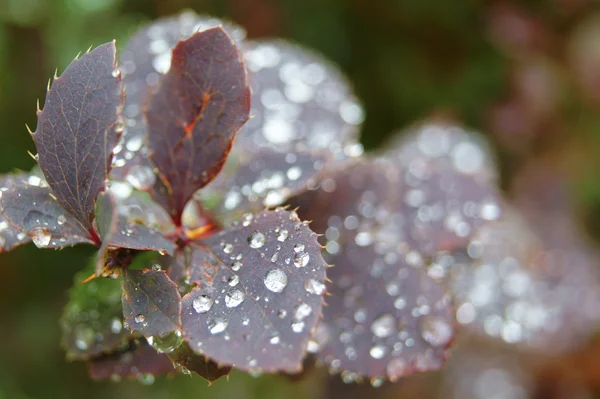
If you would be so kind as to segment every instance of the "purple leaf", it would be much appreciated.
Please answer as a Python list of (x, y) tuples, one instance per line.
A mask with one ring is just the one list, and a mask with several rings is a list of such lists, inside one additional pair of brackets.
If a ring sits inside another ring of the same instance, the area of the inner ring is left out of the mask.
[[(60, 248), (81, 243), (94, 244), (94, 240), (75, 218), (65, 211), (55, 199), (45, 181), (35, 175), (25, 176), (18, 176), (4, 180), (0, 194), (0, 211), (8, 223), (15, 229), (30, 237), (36, 246), (43, 248)], [(15, 238), (24, 243), (24, 237), (20, 240), (18, 232)]]
[(303, 218), (314, 219), (314, 230), (325, 235), (326, 260), (335, 266), (328, 271), (330, 297), (328, 296), (323, 318), (309, 347), (335, 372), (342, 372), (344, 379), (349, 381), (364, 378), (388, 378), (393, 380), (414, 372), (439, 369), (448, 357), (447, 349), (453, 339), (453, 315), (448, 294), (442, 285), (430, 277), (422, 267), (422, 256), (411, 248), (400, 213), (396, 213), (397, 190), (392, 189), (398, 186), (398, 173), (389, 163), (362, 161), (340, 170), (330, 182), (323, 181), (319, 189), (306, 193), (294, 201)]
[(457, 127), (427, 124), (420, 128), (406, 139), (400, 140), (399, 148), (392, 150), (387, 157), (402, 170), (401, 197), (398, 204), (400, 212), (405, 216), (409, 234), (416, 243), (417, 249), (429, 255), (439, 250), (451, 250), (464, 247), (480, 226), (499, 217), (501, 213), (499, 195), (494, 183), (495, 170), (489, 152), (474, 136)]
[(128, 378), (135, 377), (144, 382), (144, 378), (148, 376), (156, 376), (175, 372), (172, 362), (167, 355), (158, 353), (144, 341), (132, 341), (129, 348), (125, 351), (104, 356), (91, 360), (88, 364), (88, 370), (92, 379), (96, 380)]
[(57, 200), (81, 225), (84, 230), (92, 231), (94, 204), (97, 196), (104, 188), (110, 169), (113, 149), (117, 143), (122, 130), (119, 114), (122, 108), (123, 96), (120, 76), (115, 63), (115, 43), (111, 42), (103, 45), (73, 61), (59, 78), (55, 78), (51, 88), (47, 94), (43, 111), (38, 111), (38, 126), (33, 136), (39, 157), (39, 164), (50, 187)]
[[(9, 251), (20, 245), (30, 242), (32, 240), (25, 233), (11, 225), (8, 220), (4, 217), (2, 212), (0, 212), (0, 253)], [(31, 178), (31, 183), (40, 184), (42, 179), (38, 176), (32, 175), (31, 176), (26, 173), (19, 172), (17, 173), (4, 175), (0, 177), (0, 193), (7, 191), (3, 188), (8, 188), (11, 183), (10, 182), (14, 180), (27, 181)], [(2, 203), (1, 194), (0, 194), (0, 207)]]
[(162, 75), (169, 70), (171, 62), (171, 50), (179, 41), (187, 38), (196, 32), (222, 25), (229, 34), (238, 41), (246, 35), (242, 28), (229, 24), (224, 24), (216, 18), (200, 17), (191, 12), (185, 12), (177, 16), (160, 19), (143, 27), (131, 38), (122, 52), (120, 58), (126, 95), (123, 115), (126, 121), (126, 127), (124, 131), (122, 140), (115, 150), (112, 175), (116, 179), (129, 181), (139, 189), (149, 189), (147, 179), (138, 179), (142, 176), (149, 176), (148, 171), (152, 169), (148, 157), (148, 148), (146, 143), (147, 129), (143, 111), (149, 100), (149, 95), (159, 82)]
[(204, 355), (220, 364), (232, 365), (243, 370), (283, 371), (294, 373), (300, 371), (307, 344), (321, 312), (323, 291), (326, 265), (322, 258), (316, 235), (293, 213), (279, 208), (274, 211), (264, 211), (256, 215), (248, 214), (236, 225), (203, 241), (204, 246), (197, 245), (191, 255), (189, 271), (190, 282), (197, 286), (184, 296), (182, 308), (183, 337), (193, 350)]
[(98, 275), (104, 267), (106, 263), (107, 252), (112, 248), (124, 248), (138, 250), (151, 250), (160, 252), (173, 254), (175, 251), (175, 244), (164, 237), (159, 231), (149, 228), (130, 219), (125, 215), (120, 214), (120, 210), (111, 194), (105, 193), (101, 193), (98, 198), (96, 206), (96, 224), (102, 239), (102, 245), (99, 251), (97, 269), (96, 271)]
[(233, 159), (227, 166), (236, 170), (221, 174), (209, 185), (204, 189), (198, 192), (197, 196), (202, 199), (206, 209), (218, 217), (224, 224), (228, 224), (245, 212), (256, 212), (268, 207), (279, 206), (289, 198), (306, 190), (308, 186), (315, 183), (325, 163), (331, 159), (323, 153), (304, 153), (286, 154), (265, 148), (255, 153), (249, 153), (238, 159)]
[(230, 366), (225, 366), (221, 367), (213, 361), (206, 358), (205, 356), (194, 353), (189, 347), (190, 346), (184, 344), (179, 347), (173, 352), (169, 354), (170, 359), (181, 367), (190, 371), (193, 371), (211, 383), (221, 377), (229, 375), (232, 369)]
[(213, 28), (194, 35), (186, 40), (179, 42), (173, 50), (171, 66), (151, 98), (147, 110), (149, 157), (156, 167), (170, 197), (169, 212), (177, 225), (187, 202), (197, 190), (210, 182), (220, 171), (228, 154), (235, 134), (249, 117), (249, 93), (244, 66), (235, 45), (222, 28)]
[(364, 117), (363, 110), (353, 95), (346, 80), (335, 66), (325, 60), (321, 56), (299, 46), (280, 40), (271, 40), (245, 43), (244, 52), (252, 93), (252, 117), (241, 130), (234, 145), (234, 153), (255, 152), (262, 148), (267, 147), (282, 152), (311, 151), (317, 149), (330, 151), (337, 159), (363, 152), (358, 142), (359, 127)]
[(122, 302), (124, 316), (132, 331), (136, 331), (147, 337), (163, 337), (181, 330), (181, 297), (174, 282), (170, 280), (164, 271), (144, 270), (126, 270), (122, 273), (124, 277)]

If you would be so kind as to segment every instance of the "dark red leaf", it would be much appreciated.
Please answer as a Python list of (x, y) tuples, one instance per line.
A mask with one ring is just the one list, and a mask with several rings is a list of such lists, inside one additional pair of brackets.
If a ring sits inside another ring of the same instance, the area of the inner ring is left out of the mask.
[(235, 45), (222, 28), (213, 28), (193, 35), (188, 40), (180, 41), (173, 50), (171, 66), (151, 98), (147, 110), (149, 157), (159, 171), (159, 175), (170, 196), (170, 213), (174, 220), (179, 220), (184, 207), (195, 191), (209, 183), (220, 171), (229, 152), (234, 135), (249, 117), (249, 93), (244, 66)]
[(202, 190), (198, 192), (198, 196), (208, 211), (215, 215), (226, 225), (238, 218), (245, 212), (256, 212), (268, 207), (274, 207), (282, 204), (289, 198), (306, 190), (308, 186), (314, 185), (324, 165), (330, 158), (322, 152), (285, 154), (265, 148), (255, 153), (249, 153), (237, 159), (232, 159), (227, 166), (236, 170), (228, 173), (220, 174), (215, 181)]
[[(26, 177), (17, 175), (4, 181), (0, 190), (0, 213), (13, 228), (29, 236), (39, 248), (60, 248), (81, 243), (95, 244), (88, 232), (84, 230), (76, 219), (62, 208), (53, 196), (50, 189), (44, 180), (34, 175)], [(17, 233), (16, 237), (20, 242), (24, 242), (24, 238)]]
[(300, 196), (295, 202), (300, 205), (299, 212), (303, 218), (314, 219), (314, 231), (324, 234), (326, 260), (335, 266), (328, 271), (330, 297), (328, 296), (323, 318), (309, 347), (309, 351), (314, 352), (335, 372), (341, 372), (344, 380), (349, 381), (364, 378), (388, 378), (393, 380), (414, 372), (439, 369), (448, 357), (447, 349), (453, 339), (453, 314), (445, 287), (430, 277), (424, 269), (421, 254), (411, 249), (402, 215), (396, 212), (398, 173), (389, 163), (364, 161), (350, 165), (336, 173), (331, 182), (322, 181), (320, 188)]
[(334, 154), (335, 158), (342, 158), (362, 152), (362, 148), (358, 144), (359, 127), (364, 117), (363, 110), (352, 93), (346, 80), (336, 66), (325, 60), (321, 56), (299, 46), (280, 40), (247, 42), (244, 48), (244, 56), (249, 75), (249, 80), (252, 90), (252, 117), (241, 130), (234, 145), (234, 153), (255, 152), (260, 149), (266, 147), (285, 153), (298, 151), (327, 150)]
[[(128, 218), (128, 214), (123, 215), (120, 208), (110, 193), (101, 193), (98, 198), (96, 206), (96, 224), (102, 240), (102, 245), (99, 251), (97, 269), (98, 275), (105, 265), (107, 253), (111, 248), (124, 248), (138, 250), (151, 250), (160, 252), (173, 254), (175, 251), (175, 244), (167, 239), (158, 231), (147, 227), (139, 223), (135, 220)], [(129, 208), (124, 208), (125, 212), (129, 211)]]
[(110, 169), (113, 149), (117, 143), (122, 130), (119, 113), (122, 107), (123, 99), (120, 74), (116, 68), (115, 55), (115, 43), (111, 42), (103, 45), (73, 61), (59, 78), (55, 79), (47, 94), (43, 111), (38, 111), (38, 126), (33, 136), (39, 157), (39, 164), (50, 187), (58, 202), (80, 223), (84, 230), (91, 231), (95, 199), (104, 188)]
[(190, 259), (189, 276), (190, 283), (198, 285), (184, 297), (182, 308), (182, 328), (184, 339), (193, 350), (221, 364), (231, 365), (244, 370), (282, 371), (294, 373), (300, 371), (307, 344), (321, 312), (326, 265), (322, 257), (316, 235), (293, 213), (279, 208), (274, 211), (264, 211), (256, 215), (248, 214), (230, 229), (204, 240), (202, 245), (196, 245)]
[(233, 367), (227, 366), (219, 367), (215, 362), (206, 358), (205, 356), (194, 353), (187, 344), (179, 346), (174, 352), (168, 355), (174, 363), (187, 370), (193, 371), (211, 383), (221, 377), (229, 375)]
[(132, 341), (128, 349), (122, 352), (104, 356), (91, 360), (88, 364), (88, 370), (92, 379), (96, 380), (128, 378), (135, 377), (144, 382), (148, 375), (153, 380), (154, 376), (171, 373), (175, 371), (172, 363), (168, 356), (157, 352), (143, 340), (139, 341)]
[(501, 214), (499, 195), (494, 183), (495, 170), (489, 152), (479, 140), (462, 129), (452, 126), (428, 124), (419, 128), (407, 138), (400, 141), (400, 145), (390, 153), (389, 158), (402, 172), (401, 197), (398, 204), (399, 210), (405, 217), (409, 234), (416, 243), (417, 249), (429, 255), (439, 250), (451, 250), (464, 247), (480, 226), (489, 221), (497, 219)]
[(148, 171), (152, 169), (148, 157), (148, 148), (146, 143), (147, 129), (143, 111), (144, 106), (148, 103), (150, 93), (157, 85), (162, 75), (169, 70), (171, 62), (171, 51), (179, 41), (187, 38), (196, 32), (222, 25), (229, 34), (238, 41), (246, 35), (242, 28), (229, 24), (224, 24), (219, 20), (215, 18), (200, 17), (189, 11), (174, 17), (163, 18), (141, 28), (129, 41), (120, 55), (123, 77), (123, 82), (126, 92), (125, 104), (123, 113), (126, 121), (126, 125), (121, 143), (115, 148), (112, 176), (117, 179), (129, 181), (139, 189), (148, 189), (147, 180), (137, 178), (143, 176), (149, 176)]
[(136, 331), (147, 337), (162, 337), (180, 330), (181, 326), (181, 297), (174, 282), (168, 277), (164, 271), (146, 270), (126, 270), (122, 273), (124, 277), (122, 302), (124, 316), (131, 330)]

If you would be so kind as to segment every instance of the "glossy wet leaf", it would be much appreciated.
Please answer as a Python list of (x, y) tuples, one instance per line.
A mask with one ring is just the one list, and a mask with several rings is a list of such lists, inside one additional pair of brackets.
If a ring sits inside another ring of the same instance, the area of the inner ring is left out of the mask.
[(325, 150), (330, 151), (336, 159), (355, 155), (363, 151), (358, 142), (359, 127), (364, 118), (364, 113), (350, 89), (349, 85), (336, 66), (309, 50), (282, 40), (248, 41), (244, 48), (244, 55), (249, 74), (249, 80), (252, 90), (252, 117), (241, 130), (234, 146), (234, 153), (254, 152), (262, 148), (267, 147), (284, 153), (300, 151)]
[(124, 279), (122, 300), (124, 316), (131, 330), (136, 331), (147, 337), (160, 337), (178, 331), (181, 327), (181, 297), (175, 284), (169, 278), (164, 271), (144, 270), (124, 270), (123, 275)]
[(123, 99), (120, 74), (116, 73), (115, 42), (104, 44), (72, 61), (62, 75), (54, 80), (47, 94), (43, 111), (38, 113), (38, 127), (33, 135), (39, 158), (38, 162), (51, 189), (57, 200), (81, 225), (83, 229), (90, 231), (92, 226), (95, 199), (104, 188), (110, 169), (113, 149), (118, 141), (122, 130), (120, 115)]
[[(11, 225), (0, 211), (0, 253), (3, 252), (9, 251), (18, 246), (30, 242), (31, 240), (25, 233)], [(11, 181), (16, 180), (26, 181), (30, 178), (28, 174), (24, 173), (16, 173), (0, 176), (0, 187), (9, 187)], [(33, 176), (32, 178), (34, 183), (37, 183), (38, 176)], [(5, 190), (0, 189), (0, 193)], [(0, 198), (0, 205), (2, 202)]]
[[(422, 255), (411, 248), (411, 242), (401, 215), (396, 210), (397, 192), (390, 187), (398, 187), (399, 173), (393, 166), (384, 162), (363, 161), (346, 167), (336, 173), (332, 183), (322, 182), (320, 188), (302, 195), (294, 201), (302, 217), (313, 219), (315, 231), (324, 235), (325, 259), (335, 266), (328, 270), (328, 290), (327, 305), (323, 311), (323, 317), (309, 346), (309, 351), (317, 353), (333, 372), (341, 373), (346, 382), (366, 378), (386, 378), (394, 380), (414, 372), (440, 369), (448, 355), (447, 350), (453, 339), (453, 314), (446, 288), (428, 275), (424, 268)], [(322, 285), (311, 289), (325, 290)]]
[(499, 195), (494, 182), (495, 173), (494, 164), (488, 149), (482, 144), (480, 139), (457, 127), (444, 125), (426, 124), (399, 141), (398, 147), (391, 150), (387, 157), (402, 171), (402, 196), (398, 205), (408, 224), (408, 232), (416, 243), (417, 249), (430, 255), (439, 250), (451, 250), (464, 247), (479, 227), (488, 222), (497, 219), (501, 214)]
[[(43, 248), (59, 248), (74, 245), (80, 243), (94, 243), (88, 232), (84, 230), (76, 219), (62, 208), (58, 202), (54, 199), (50, 190), (45, 181), (36, 176), (30, 177), (17, 176), (3, 181), (0, 199), (0, 212), (10, 226), (31, 238), (36, 246)], [(16, 238), (19, 239), (18, 232)]]
[(236, 133), (249, 117), (249, 89), (247, 85), (245, 68), (235, 45), (222, 28), (213, 28), (196, 34), (181, 42), (173, 49), (171, 66), (149, 101), (147, 110), (149, 157), (158, 170), (161, 180), (166, 187), (170, 198), (169, 211), (174, 220), (178, 220), (187, 202), (197, 190), (210, 182), (222, 168)]
[(205, 205), (206, 209), (216, 215), (224, 224), (228, 224), (246, 212), (256, 212), (268, 207), (274, 207), (282, 204), (289, 198), (306, 190), (308, 186), (315, 184), (323, 167), (331, 158), (324, 153), (299, 153), (289, 154), (273, 151), (265, 148), (253, 154), (249, 153), (242, 157), (232, 160), (236, 165), (227, 165), (235, 170), (221, 174), (209, 186), (198, 192), (197, 196)]
[(322, 258), (316, 236), (305, 223), (300, 221), (295, 213), (278, 208), (274, 211), (264, 211), (255, 215), (249, 214), (231, 228), (202, 241), (192, 252), (188, 271), (190, 283), (198, 285), (184, 296), (182, 310), (182, 331), (185, 340), (194, 351), (205, 355), (219, 364), (232, 365), (243, 370), (284, 371), (293, 373), (300, 371), (307, 344), (321, 312), (323, 291), (312, 289), (324, 285), (326, 265)]
[(110, 248), (158, 251), (162, 253), (174, 253), (175, 249), (175, 244), (171, 241), (167, 239), (157, 230), (151, 229), (140, 223), (135, 219), (131, 219), (121, 213), (118, 205), (111, 194), (101, 193), (97, 200), (96, 211), (97, 216), (96, 223), (98, 229), (102, 240), (102, 245), (99, 252), (98, 258), (97, 273), (101, 271), (105, 264), (107, 253)]
[(196, 15), (189, 10), (177, 16), (160, 19), (143, 27), (130, 39), (119, 57), (126, 94), (124, 110), (126, 125), (121, 142), (115, 149), (112, 176), (116, 179), (143, 183), (139, 187), (144, 187), (145, 183), (136, 177), (146, 172), (151, 165), (148, 159), (147, 134), (147, 128), (143, 110), (148, 102), (150, 93), (155, 89), (162, 75), (170, 70), (171, 62), (171, 50), (179, 41), (187, 38), (196, 32), (222, 25), (232, 38), (238, 41), (246, 37), (243, 29), (237, 26), (225, 23), (219, 19)]
[(88, 370), (92, 379), (97, 380), (111, 379), (116, 380), (123, 378), (137, 378), (141, 383), (153, 382), (155, 376), (176, 372), (171, 361), (167, 355), (158, 353), (143, 340), (135, 340), (130, 343), (128, 348), (120, 352), (95, 358), (88, 363)]
[(169, 355), (172, 361), (188, 371), (192, 371), (199, 375), (211, 383), (221, 377), (229, 375), (232, 369), (230, 366), (225, 366), (219, 367), (214, 361), (207, 359), (205, 356), (194, 353), (187, 344), (182, 345)]
[(82, 282), (94, 273), (94, 263), (87, 267), (75, 275), (74, 284), (69, 293), (69, 299), (60, 322), (62, 330), (62, 346), (67, 350), (67, 359), (89, 359), (100, 355), (114, 352), (127, 346), (130, 339), (130, 333), (123, 325), (123, 314), (121, 302), (122, 282), (118, 279), (98, 277), (85, 283)]

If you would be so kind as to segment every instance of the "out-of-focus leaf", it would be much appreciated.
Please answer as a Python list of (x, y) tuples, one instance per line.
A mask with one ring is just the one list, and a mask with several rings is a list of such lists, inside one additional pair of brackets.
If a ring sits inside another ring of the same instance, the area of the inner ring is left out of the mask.
[(181, 42), (173, 49), (171, 66), (151, 98), (147, 110), (149, 157), (158, 170), (160, 178), (169, 193), (169, 211), (175, 221), (180, 220), (184, 207), (195, 191), (212, 181), (222, 168), (236, 133), (248, 118), (250, 96), (243, 62), (234, 43), (222, 28), (213, 28), (196, 34)]
[[(44, 248), (59, 248), (81, 243), (95, 244), (88, 231), (84, 230), (81, 225), (72, 215), (65, 211), (55, 199), (45, 181), (34, 175), (27, 177), (18, 175), (13, 178), (9, 178), (3, 182), (0, 192), (0, 213), (13, 228), (29, 236), (37, 247)], [(15, 237), (23, 242), (19, 237), (19, 232)]]
[(130, 339), (130, 332), (123, 327), (123, 314), (121, 302), (121, 281), (111, 278), (96, 278), (87, 282), (83, 283), (94, 271), (94, 264), (90, 263), (88, 267), (76, 274), (73, 287), (70, 292), (70, 297), (61, 319), (61, 325), (63, 334), (62, 345), (66, 350), (68, 359), (89, 359), (100, 355), (114, 352), (126, 346)]
[(433, 124), (426, 124), (409, 133), (408, 138), (402, 138), (390, 148), (387, 157), (400, 168), (402, 175), (402, 197), (398, 205), (408, 224), (408, 232), (416, 243), (417, 249), (429, 255), (439, 250), (451, 250), (464, 247), (480, 226), (489, 221), (497, 219), (500, 215), (499, 195), (494, 185), (495, 167), (489, 151), (476, 137), (460, 128), (451, 125)]
[[(3, 212), (0, 212), (0, 253), (3, 252), (9, 251), (18, 246), (29, 242), (32, 240), (26, 234), (9, 223), (7, 219), (3, 216)], [(31, 178), (31, 183), (41, 183), (41, 179), (37, 176), (30, 177), (27, 173), (15, 173), (1, 176), (0, 179), (0, 193), (5, 192), (4, 188), (8, 188), (10, 186), (10, 182), (16, 180), (26, 181)], [(0, 205), (3, 203), (0, 195)]]
[(252, 90), (252, 117), (241, 130), (234, 145), (234, 153), (255, 152), (266, 147), (285, 153), (298, 151), (327, 150), (339, 159), (363, 150), (358, 143), (359, 127), (364, 118), (363, 110), (352, 93), (346, 80), (336, 67), (318, 55), (291, 43), (280, 40), (261, 41), (247, 42), (244, 48), (244, 55), (249, 73), (249, 80)]
[(91, 231), (94, 214), (94, 204), (97, 196), (104, 188), (110, 169), (113, 149), (118, 142), (122, 129), (120, 118), (123, 100), (120, 75), (116, 69), (115, 52), (115, 42), (104, 44), (76, 59), (71, 63), (60, 77), (55, 79), (47, 94), (43, 111), (38, 112), (38, 126), (33, 136), (39, 157), (39, 164), (50, 187), (57, 200), (81, 225), (84, 230)]
[(226, 225), (238, 218), (245, 212), (256, 212), (268, 207), (274, 207), (282, 204), (289, 198), (307, 189), (308, 186), (314, 185), (325, 163), (329, 160), (329, 156), (322, 152), (288, 154), (264, 148), (255, 153), (249, 153), (241, 159), (233, 160), (235, 167), (231, 163), (227, 167), (235, 168), (235, 172), (230, 171), (220, 175), (208, 186), (197, 193), (197, 197), (205, 204), (206, 209), (214, 214)]
[(124, 316), (131, 330), (136, 331), (147, 337), (163, 337), (181, 330), (181, 297), (174, 282), (170, 280), (165, 271), (145, 270), (124, 270), (123, 274), (124, 278), (122, 302)]
[(92, 359), (88, 364), (88, 370), (92, 379), (97, 380), (102, 380), (110, 378), (116, 380), (133, 377), (137, 378), (142, 382), (154, 381), (154, 376), (166, 374), (175, 372), (172, 362), (166, 354), (159, 353), (143, 340), (131, 341), (128, 348), (124, 351)]
[(205, 356), (194, 353), (187, 344), (185, 344), (180, 346), (173, 352), (169, 354), (170, 359), (180, 366), (190, 371), (193, 371), (211, 383), (221, 377), (229, 375), (233, 367), (227, 366), (220, 367), (213, 361), (206, 358)]
[(123, 81), (126, 92), (124, 111), (126, 125), (121, 143), (115, 148), (114, 167), (111, 174), (115, 179), (130, 181), (139, 189), (149, 189), (152, 185), (150, 175), (154, 176), (151, 165), (148, 159), (148, 149), (146, 144), (147, 128), (143, 110), (149, 99), (149, 95), (159, 82), (162, 75), (168, 71), (171, 65), (172, 49), (179, 41), (187, 38), (196, 32), (222, 25), (227, 32), (238, 42), (246, 36), (244, 30), (238, 26), (223, 22), (215, 18), (198, 16), (192, 12), (187, 11), (177, 16), (158, 20), (141, 28), (129, 41), (119, 57), (122, 65)]
[[(386, 378), (394, 380), (417, 371), (437, 370), (442, 366), (448, 355), (447, 350), (453, 339), (453, 315), (448, 294), (444, 286), (429, 276), (423, 266), (423, 256), (412, 248), (401, 213), (397, 212), (396, 202), (398, 195), (399, 173), (391, 164), (384, 162), (363, 161), (349, 165), (330, 178), (322, 181), (319, 189), (308, 192), (293, 201), (302, 217), (313, 220), (315, 232), (324, 234), (326, 260), (335, 266), (327, 272), (329, 281), (327, 303), (322, 318), (308, 350), (315, 353), (329, 366), (332, 372), (340, 372), (346, 382), (364, 378)], [(316, 291), (325, 291), (324, 285), (306, 287)]]
[(294, 213), (279, 208), (274, 211), (264, 211), (255, 215), (249, 214), (231, 228), (204, 240), (202, 244), (195, 247), (190, 259), (189, 274), (190, 282), (197, 285), (191, 292), (184, 296), (182, 310), (182, 328), (184, 339), (195, 352), (204, 355), (220, 364), (232, 365), (243, 370), (283, 371), (294, 373), (300, 371), (307, 344), (321, 312), (326, 265), (321, 255), (317, 237)]
[(96, 206), (96, 224), (102, 239), (102, 245), (98, 254), (97, 274), (105, 267), (107, 253), (110, 248), (124, 248), (138, 250), (151, 250), (163, 253), (169, 253), (173, 254), (175, 250), (175, 244), (164, 237), (160, 232), (140, 224), (121, 215), (115, 200), (110, 193), (101, 193), (98, 198)]

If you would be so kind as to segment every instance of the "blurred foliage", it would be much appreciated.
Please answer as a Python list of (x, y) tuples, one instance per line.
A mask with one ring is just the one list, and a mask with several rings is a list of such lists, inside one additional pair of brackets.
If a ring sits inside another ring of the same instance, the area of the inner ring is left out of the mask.
[[(277, 36), (290, 38), (317, 50), (342, 67), (365, 106), (367, 117), (363, 130), (363, 141), (368, 150), (377, 147), (389, 134), (427, 116), (436, 115), (457, 119), (486, 133), (495, 144), (506, 188), (524, 164), (542, 154), (569, 176), (580, 215), (595, 238), (600, 237), (600, 5), (594, 0), (477, 1), (417, 0), (61, 0), (0, 0), (0, 172), (31, 168), (33, 161), (26, 152), (35, 150), (23, 124), (35, 127), (35, 99), (43, 100), (46, 84), (57, 66), (60, 72), (78, 52), (115, 38), (120, 45), (143, 22), (189, 8), (201, 13), (230, 19), (247, 28), (250, 37)], [(174, 381), (158, 380), (150, 388), (137, 382), (93, 383), (80, 363), (68, 364), (60, 343), (59, 320), (74, 273), (83, 268), (93, 249), (80, 247), (63, 252), (37, 251), (30, 245), (0, 257), (0, 311), (3, 327), (0, 334), (0, 398), (121, 398), (130, 397), (163, 398), (187, 395), (243, 398), (318, 397), (324, 374), (316, 373), (293, 385), (284, 377), (255, 378), (236, 371), (226, 380), (217, 381), (208, 391), (202, 379), (179, 376)], [(544, 376), (561, 375), (561, 368), (553, 367)], [(600, 378), (588, 371), (585, 377), (598, 382)]]

